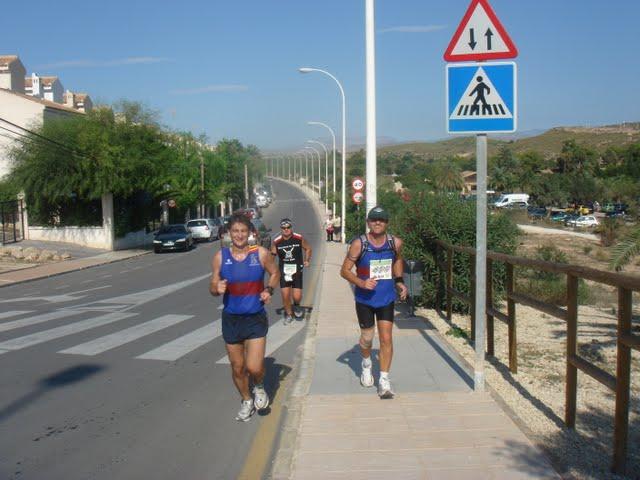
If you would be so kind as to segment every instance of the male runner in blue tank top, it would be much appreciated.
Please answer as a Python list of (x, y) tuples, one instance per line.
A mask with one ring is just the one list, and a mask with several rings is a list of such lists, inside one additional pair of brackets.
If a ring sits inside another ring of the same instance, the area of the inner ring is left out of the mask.
[[(248, 239), (251, 226), (249, 219), (244, 215), (233, 215), (229, 223), (230, 236), (232, 243), (230, 247), (223, 247), (213, 257), (210, 291), (213, 296), (223, 295), (222, 332), (231, 366), (233, 380), (242, 398), (241, 407), (236, 417), (238, 421), (248, 421), (256, 409), (261, 410), (269, 406), (269, 399), (263, 385), (265, 373), (264, 362), (268, 321), (264, 305), (270, 303), (274, 288), (278, 285), (280, 275), (271, 255), (263, 246), (248, 246)], [(249, 387), (249, 375), (254, 380), (253, 399)], [(268, 285), (264, 288), (264, 278), (265, 270), (269, 275)]]
[[(378, 384), (378, 395), (382, 398), (392, 398), (395, 394), (390, 383), (389, 374), (393, 352), (392, 334), (394, 314), (394, 306), (397, 289), (401, 300), (406, 300), (407, 289), (403, 282), (403, 262), (401, 254), (402, 242), (399, 238), (390, 235), (386, 232), (389, 219), (388, 213), (378, 205), (369, 211), (367, 218), (368, 234), (352, 241), (341, 269), (341, 276), (355, 286), (356, 312), (361, 331), (359, 342), (362, 356), (362, 366), (361, 383), (365, 388), (375, 385), (372, 373), (371, 349), (375, 331), (375, 321), (377, 325), (380, 345), (379, 359), (380, 365), (380, 376)], [(352, 272), (355, 265), (356, 273)]]

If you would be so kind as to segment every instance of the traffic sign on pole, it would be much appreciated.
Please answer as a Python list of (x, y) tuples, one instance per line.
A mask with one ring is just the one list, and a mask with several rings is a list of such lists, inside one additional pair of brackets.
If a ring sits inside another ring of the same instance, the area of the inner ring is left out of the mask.
[(359, 204), (364, 200), (364, 194), (361, 192), (363, 191), (357, 191), (352, 195), (352, 199), (354, 203)]
[(518, 54), (517, 49), (502, 24), (497, 17), (487, 0), (472, 0), (468, 9), (444, 54), (444, 59), (449, 62), (472, 61), (493, 60), (515, 58)]
[(364, 189), (365, 183), (360, 177), (355, 177), (352, 181), (352, 188), (356, 191), (361, 191)]
[(469, 64), (447, 65), (447, 133), (478, 133), (497, 132), (510, 133), (515, 131), (517, 126), (517, 70), (515, 62), (498, 62), (494, 63), (475, 63)]

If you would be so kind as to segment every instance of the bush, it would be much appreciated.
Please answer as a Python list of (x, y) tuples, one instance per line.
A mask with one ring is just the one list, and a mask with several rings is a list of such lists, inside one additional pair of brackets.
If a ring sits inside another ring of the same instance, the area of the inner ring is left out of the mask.
[(619, 235), (619, 231), (622, 223), (615, 218), (606, 218), (597, 226), (595, 231), (600, 235), (600, 241), (602, 246), (605, 247), (612, 246), (616, 241)]
[[(425, 267), (422, 295), (417, 302), (430, 307), (445, 308), (445, 297), (442, 290), (445, 284), (445, 272), (440, 272), (436, 260), (436, 240), (441, 240), (453, 245), (475, 247), (476, 205), (472, 202), (466, 202), (454, 196), (419, 193), (406, 203), (400, 213), (391, 219), (391, 230), (403, 239), (405, 243), (403, 257), (422, 261)], [(487, 239), (488, 249), (512, 255), (516, 250), (519, 233), (516, 225), (503, 214), (499, 213), (488, 217)], [(455, 254), (453, 265), (454, 276), (453, 288), (468, 294), (470, 290), (470, 260), (468, 255)], [(503, 264), (496, 262), (493, 269), (494, 295), (498, 298), (502, 295), (506, 269)], [(454, 299), (454, 310), (459, 311), (466, 311), (469, 307)], [(440, 289), (441, 305), (436, 305), (438, 289)], [(447, 257), (441, 254), (440, 262)]]

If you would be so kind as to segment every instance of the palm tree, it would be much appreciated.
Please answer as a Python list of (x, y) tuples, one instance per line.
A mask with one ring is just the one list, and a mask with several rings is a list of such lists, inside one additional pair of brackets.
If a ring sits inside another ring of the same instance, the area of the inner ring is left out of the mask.
[(615, 246), (612, 250), (611, 268), (615, 269), (617, 271), (621, 271), (624, 267), (624, 266), (629, 264), (633, 258), (640, 254), (640, 228), (637, 228), (631, 232)]
[(432, 181), (434, 186), (437, 191), (446, 192), (450, 192), (461, 191), (464, 185), (464, 181), (462, 177), (460, 169), (456, 166), (450, 163), (442, 163), (434, 169)]

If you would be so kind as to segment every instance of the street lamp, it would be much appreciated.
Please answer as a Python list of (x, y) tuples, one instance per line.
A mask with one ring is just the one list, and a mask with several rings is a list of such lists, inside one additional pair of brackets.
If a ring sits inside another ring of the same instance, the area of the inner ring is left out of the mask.
[[(320, 145), (323, 149), (325, 153), (325, 215), (328, 214), (328, 151), (325, 145), (321, 142), (314, 140), (307, 140), (307, 143), (312, 143)], [(321, 165), (319, 165), (319, 179), (321, 176)], [(321, 194), (321, 188), (319, 184), (319, 194)]]
[(327, 71), (315, 68), (303, 67), (299, 68), (299, 72), (304, 74), (314, 72), (318, 72), (326, 75), (333, 79), (337, 84), (341, 94), (342, 104), (342, 192), (341, 221), (342, 229), (341, 242), (346, 243), (346, 153), (346, 105), (344, 89), (336, 77)]
[(333, 147), (332, 151), (333, 157), (333, 172), (332, 176), (333, 186), (332, 192), (333, 194), (333, 198), (332, 211), (333, 217), (335, 220), (336, 212), (335, 196), (336, 190), (336, 165), (335, 161), (336, 149), (335, 135), (333, 130), (329, 126), (324, 123), (315, 121), (309, 121), (307, 125), (317, 125), (322, 126), (329, 130), (331, 134), (332, 138), (332, 142)]
[[(320, 177), (320, 171), (321, 161), (320, 152), (315, 148), (310, 146), (304, 147), (309, 150), (316, 153), (318, 157), (318, 183), (317, 181), (318, 188), (318, 192), (320, 198), (320, 189), (319, 185)], [(312, 180), (312, 188), (313, 186), (314, 173), (313, 156), (311, 165), (312, 173), (311, 172)]]

